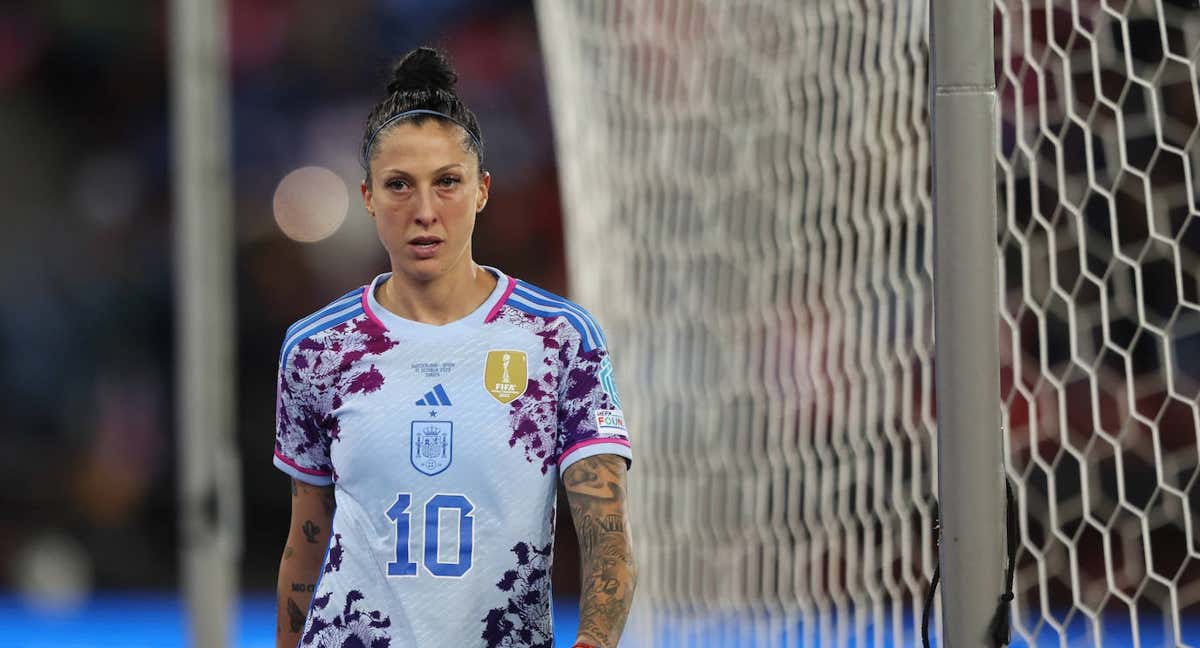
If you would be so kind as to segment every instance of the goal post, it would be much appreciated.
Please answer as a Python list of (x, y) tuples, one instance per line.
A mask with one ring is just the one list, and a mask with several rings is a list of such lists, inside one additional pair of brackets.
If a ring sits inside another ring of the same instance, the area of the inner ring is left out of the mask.
[(177, 462), (178, 474), (180, 590), (187, 615), (188, 644), (200, 648), (226, 647), (234, 635), (242, 536), (240, 471), (235, 439), (235, 361), (233, 194), (226, 0), (174, 0), (169, 4), (173, 214), (175, 272), (176, 386)]
[(930, 42), (933, 166), (934, 291), (937, 410), (937, 437), (940, 519), (938, 546), (942, 595), (942, 645), (969, 648), (999, 648), (989, 631), (995, 615), (1008, 613), (1008, 606), (997, 609), (1004, 589), (1005, 547), (1005, 512), (1000, 420), (997, 297), (995, 163), (993, 156), (996, 96), (992, 52), (992, 0), (931, 0)]

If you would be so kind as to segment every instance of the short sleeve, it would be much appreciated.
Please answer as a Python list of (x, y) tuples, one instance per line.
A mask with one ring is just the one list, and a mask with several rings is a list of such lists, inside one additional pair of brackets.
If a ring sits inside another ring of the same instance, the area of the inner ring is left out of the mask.
[(564, 345), (562, 352), (564, 367), (559, 396), (558, 463), (560, 476), (572, 464), (584, 458), (602, 454), (614, 454), (625, 458), (628, 463), (632, 461), (631, 445), (614, 378), (612, 363), (607, 349), (602, 345), (587, 351), (580, 348), (580, 340)]
[(326, 486), (333, 483), (333, 469), (330, 457), (330, 437), (326, 432), (325, 417), (317, 405), (308, 375), (309, 359), (300, 345), (296, 345), (281, 361), (277, 384), (276, 430), (273, 462), (280, 470), (303, 482), (319, 486)]

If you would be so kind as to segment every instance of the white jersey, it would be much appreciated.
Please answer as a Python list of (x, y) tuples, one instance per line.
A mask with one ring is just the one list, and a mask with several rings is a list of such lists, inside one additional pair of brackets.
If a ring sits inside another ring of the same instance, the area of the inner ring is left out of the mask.
[(299, 645), (315, 647), (553, 646), (550, 577), (557, 479), (573, 462), (601, 453), (632, 457), (603, 333), (582, 307), (489, 268), (498, 278), (497, 288), (477, 310), (462, 319), (439, 327), (407, 320), (386, 311), (373, 297), (385, 274), (290, 327), (283, 346), (279, 374), (274, 464), (288, 474), (311, 485), (335, 485), (336, 508), (329, 545)]

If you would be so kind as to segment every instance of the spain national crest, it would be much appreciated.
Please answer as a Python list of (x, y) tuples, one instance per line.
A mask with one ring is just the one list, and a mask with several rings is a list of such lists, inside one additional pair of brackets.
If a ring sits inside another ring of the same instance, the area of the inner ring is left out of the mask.
[(525, 352), (513, 350), (494, 350), (488, 352), (485, 366), (484, 377), (485, 388), (492, 397), (503, 404), (507, 404), (524, 394), (527, 388), (527, 357)]
[(453, 424), (449, 421), (413, 421), (411, 427), (411, 464), (421, 473), (432, 476), (444, 471), (452, 462)]

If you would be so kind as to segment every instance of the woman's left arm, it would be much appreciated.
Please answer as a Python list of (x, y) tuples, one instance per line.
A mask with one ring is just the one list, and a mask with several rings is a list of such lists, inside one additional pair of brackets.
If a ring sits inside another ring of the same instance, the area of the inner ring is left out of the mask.
[(626, 460), (620, 456), (604, 454), (582, 459), (571, 465), (562, 476), (579, 543), (582, 571), (582, 585), (577, 643), (602, 648), (616, 648), (632, 604), (636, 580), (636, 570), (626, 512)]

